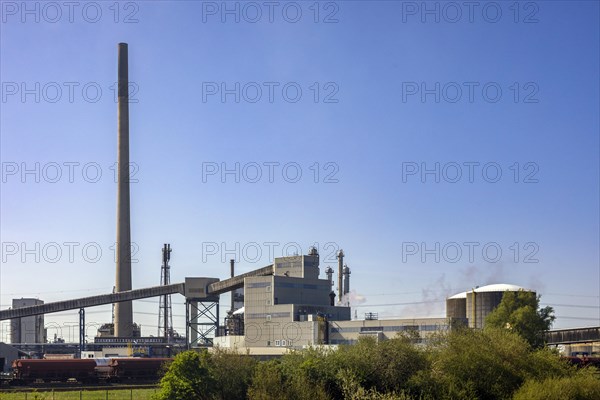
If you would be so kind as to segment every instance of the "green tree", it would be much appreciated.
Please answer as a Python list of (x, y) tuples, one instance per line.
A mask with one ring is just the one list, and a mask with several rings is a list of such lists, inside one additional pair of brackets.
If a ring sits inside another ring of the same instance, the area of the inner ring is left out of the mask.
[(252, 400), (284, 399), (286, 395), (284, 375), (282, 371), (280, 360), (271, 360), (269, 361), (261, 362), (257, 365), (253, 379), (248, 391), (248, 398)]
[(427, 349), (430, 359), (430, 367), (420, 371), (410, 379), (411, 388), (409, 392), (416, 398), (449, 399), (508, 399), (528, 379), (540, 380), (548, 378), (568, 377), (576, 371), (555, 353), (547, 349), (533, 350), (524, 338), (515, 333), (502, 329), (490, 329), (482, 330), (465, 329), (452, 331), (441, 338), (436, 338), (435, 343)]
[(321, 382), (312, 381), (308, 376), (306, 371), (302, 365), (304, 362), (304, 355), (300, 352), (289, 355), (285, 355), (281, 360), (273, 360), (265, 362), (261, 362), (257, 367), (252, 383), (248, 391), (248, 398), (251, 400), (273, 400), (277, 399), (312, 400), (327, 400), (331, 399), (325, 391)]
[(485, 323), (485, 328), (494, 328), (507, 329), (520, 335), (534, 348), (542, 348), (545, 344), (545, 332), (549, 330), (555, 318), (553, 308), (548, 306), (540, 309), (539, 306), (540, 297), (531, 292), (521, 290), (517, 292), (506, 291), (503, 296), (499, 306), (487, 316)]
[(214, 398), (223, 400), (240, 399), (246, 398), (246, 394), (253, 377), (257, 362), (256, 359), (246, 354), (239, 353), (235, 350), (229, 351), (222, 349), (216, 348), (211, 357), (210, 367), (211, 375), (217, 384)]
[(213, 398), (216, 391), (216, 383), (210, 371), (210, 355), (206, 352), (199, 353), (192, 351), (188, 351), (178, 354), (159, 383), (160, 391), (154, 396), (155, 400), (187, 400), (192, 399), (205, 400)]

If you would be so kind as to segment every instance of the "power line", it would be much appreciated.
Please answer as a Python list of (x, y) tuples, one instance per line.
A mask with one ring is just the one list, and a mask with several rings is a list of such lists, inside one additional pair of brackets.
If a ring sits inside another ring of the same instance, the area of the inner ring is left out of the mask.
[(582, 308), (595, 309), (599, 309), (600, 307), (600, 305), (590, 306), (592, 305), (581, 305), (563, 304), (546, 304), (553, 307), (565, 307)]
[(559, 296), (576, 297), (595, 298), (600, 298), (600, 296), (596, 295), (585, 295), (569, 294), (551, 293), (545, 293), (542, 295), (547, 296)]
[(354, 308), (363, 307), (378, 307), (393, 306), (412, 305), (419, 304), (438, 303), (442, 303), (446, 301), (444, 300), (440, 300), (438, 301), (427, 301), (411, 302), (397, 303), (375, 304), (367, 304), (350, 306)]
[(417, 294), (421, 294), (422, 292), (423, 291), (419, 291), (417, 292), (406, 292), (390, 293), (386, 293), (366, 294), (361, 294), (364, 296), (374, 297), (379, 296), (391, 296), (400, 295)]
[(579, 320), (596, 321), (600, 320), (600, 318), (596, 317), (595, 318), (577, 317), (559, 316), (561, 315), (557, 316), (556, 315), (556, 319), (564, 319)]
[[(28, 292), (6, 293), (2, 293), (3, 296), (14, 295), (14, 296), (19, 295), (30, 295), (28, 296), (39, 294), (43, 294), (64, 293), (83, 292), (87, 292), (99, 290), (106, 290), (105, 286), (100, 288), (83, 289), (71, 290), (52, 291), (40, 292)], [(101, 292), (104, 293), (106, 292)]]

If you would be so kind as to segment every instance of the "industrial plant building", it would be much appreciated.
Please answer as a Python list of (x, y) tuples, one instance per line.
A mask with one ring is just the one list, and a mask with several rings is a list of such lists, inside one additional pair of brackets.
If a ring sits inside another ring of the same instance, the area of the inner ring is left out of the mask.
[[(44, 322), (44, 314), (36, 315), (11, 319), (10, 327), (11, 339), (11, 343), (45, 343), (47, 338)], [(33, 298), (12, 299), (12, 308), (15, 309), (43, 304), (43, 301)]]
[(249, 350), (253, 354), (273, 354), (282, 353), (290, 349), (304, 348), (308, 346), (352, 344), (356, 342), (362, 337), (370, 336), (380, 340), (391, 339), (399, 333), (409, 333), (419, 339), (424, 340), (434, 332), (445, 331), (459, 324), (464, 326), (467, 322), (465, 317), (431, 318), (378, 320), (376, 314), (371, 314), (364, 320), (351, 320), (351, 310), (345, 299), (350, 287), (349, 268), (343, 264), (343, 250), (339, 253), (338, 281), (343, 286), (338, 288), (338, 296), (343, 299), (336, 304), (333, 288), (333, 269), (327, 268), (326, 273), (327, 279), (319, 279), (319, 254), (312, 248), (309, 255), (276, 258), (272, 275), (266, 276), (248, 277), (244, 279), (244, 308), (233, 312), (226, 319), (225, 335), (216, 337), (213, 342), (216, 346)]
[[(497, 284), (477, 287), (470, 291), (457, 294), (447, 298), (446, 318), (412, 318), (379, 320), (376, 314), (367, 314), (364, 320), (351, 320), (350, 308), (342, 301), (334, 305), (333, 270), (326, 268), (327, 279), (319, 279), (319, 257), (313, 249), (310, 255), (276, 258), (272, 275), (244, 278), (244, 308), (234, 311), (226, 320), (226, 324), (237, 328), (222, 331), (224, 335), (213, 339), (216, 346), (234, 348), (244, 348), (254, 354), (277, 354), (293, 348), (302, 348), (313, 345), (337, 345), (354, 344), (362, 337), (373, 337), (377, 340), (392, 339), (400, 333), (407, 333), (420, 342), (424, 342), (432, 334), (461, 326), (481, 329), (487, 316), (499, 305), (505, 292), (532, 291), (515, 285)], [(343, 298), (349, 287), (349, 269), (340, 262), (339, 275), (343, 275), (343, 279), (337, 279), (342, 285), (341, 293)]]
[[(177, 340), (169, 335), (154, 337), (141, 337), (138, 327), (129, 338), (115, 335), (113, 323), (101, 326), (93, 345), (82, 346), (81, 350), (94, 351), (98, 354), (125, 355), (133, 342), (148, 349), (145, 354), (164, 355), (167, 348), (203, 347), (215, 346), (238, 349), (259, 355), (278, 355), (290, 350), (319, 345), (335, 346), (353, 344), (363, 337), (372, 337), (378, 340), (392, 339), (399, 334), (408, 334), (419, 342), (425, 342), (430, 335), (460, 326), (482, 328), (487, 315), (499, 305), (506, 291), (531, 291), (515, 285), (498, 284), (480, 287), (449, 297), (446, 301), (446, 318), (408, 318), (379, 320), (376, 313), (367, 313), (364, 320), (351, 319), (351, 308), (347, 301), (350, 283), (350, 269), (344, 263), (344, 252), (338, 252), (337, 297), (334, 290), (335, 282), (333, 268), (325, 268), (325, 279), (320, 278), (320, 260), (316, 249), (311, 248), (308, 255), (298, 255), (276, 258), (272, 265), (235, 276), (233, 259), (231, 265), (231, 278), (223, 280), (216, 278), (186, 278), (185, 283), (172, 285), (163, 279), (163, 286), (139, 290), (153, 294), (161, 291), (165, 293), (178, 292), (186, 297), (186, 335)], [(16, 327), (28, 323), (34, 324), (36, 335), (22, 338), (20, 343), (45, 343), (46, 339), (39, 327), (43, 327), (43, 314), (14, 319), (13, 332), (15, 338), (20, 337)], [(231, 309), (222, 321), (217, 313), (221, 293), (231, 293)], [(12, 304), (15, 309), (24, 306), (42, 306), (44, 302), (34, 299), (21, 299)], [(44, 305), (51, 312), (63, 303), (53, 303)], [(173, 331), (167, 322), (162, 333)], [(163, 270), (167, 270), (168, 258), (163, 258)], [(208, 321), (202, 318), (210, 315), (214, 318)], [(86, 303), (88, 299), (80, 299), (80, 303)]]

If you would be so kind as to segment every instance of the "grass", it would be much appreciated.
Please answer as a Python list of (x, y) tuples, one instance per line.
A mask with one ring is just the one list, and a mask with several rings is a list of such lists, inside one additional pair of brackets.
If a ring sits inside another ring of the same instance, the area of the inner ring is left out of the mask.
[(81, 391), (57, 392), (38, 392), (34, 390), (27, 392), (0, 392), (0, 399), (5, 400), (78, 400), (131, 400), (142, 400), (149, 399), (159, 389), (142, 389), (104, 390), (85, 390)]

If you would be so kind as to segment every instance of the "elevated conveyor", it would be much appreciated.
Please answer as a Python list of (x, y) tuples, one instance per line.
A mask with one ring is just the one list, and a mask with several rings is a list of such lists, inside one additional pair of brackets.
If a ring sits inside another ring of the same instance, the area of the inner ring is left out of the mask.
[[(42, 314), (46, 314), (116, 303), (160, 296), (170, 294), (181, 294), (185, 296), (185, 283), (175, 283), (177, 284), (164, 285), (115, 293), (68, 300), (21, 308), (4, 310), (0, 311), (0, 320), (5, 320)], [(224, 293), (243, 287), (244, 278), (248, 277), (273, 275), (274, 270), (274, 266), (270, 265), (228, 279), (210, 284), (207, 288), (207, 294), (217, 296)]]
[(0, 311), (0, 320), (4, 320), (42, 314), (46, 314), (70, 310), (85, 308), (121, 302), (160, 296), (168, 294), (184, 293), (184, 283), (165, 285), (101, 295), (62, 301), (33, 306), (4, 310)]
[(244, 278), (248, 277), (263, 276), (272, 275), (274, 272), (274, 265), (270, 265), (265, 267), (242, 274), (236, 276), (225, 280), (213, 283), (208, 286), (208, 293), (214, 295), (218, 295), (224, 293), (243, 287), (244, 282)]

